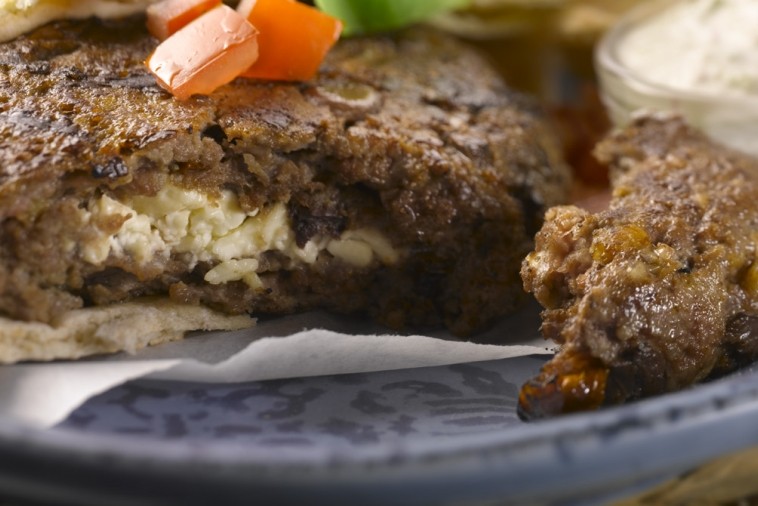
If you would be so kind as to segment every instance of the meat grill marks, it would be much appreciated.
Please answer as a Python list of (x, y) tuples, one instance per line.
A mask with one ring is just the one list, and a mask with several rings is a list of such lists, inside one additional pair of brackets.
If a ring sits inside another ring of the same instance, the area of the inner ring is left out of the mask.
[[(557, 160), (552, 138), (531, 106), (505, 88), (493, 71), (469, 49), (432, 31), (342, 42), (328, 57), (321, 74), (314, 82), (283, 84), (238, 80), (211, 95), (179, 103), (157, 87), (141, 63), (155, 45), (138, 18), (125, 21), (56, 22), (0, 47), (0, 314), (16, 319), (49, 322), (70, 309), (157, 295), (235, 313), (285, 313), (317, 307), (343, 312), (366, 311), (392, 327), (444, 324), (461, 335), (474, 332), (517, 306), (522, 295), (517, 271), (544, 209), (565, 199), (568, 173)], [(121, 202), (140, 196), (155, 196), (168, 186), (218, 197), (231, 191), (244, 213), (282, 202), (300, 248), (316, 237), (332, 239), (349, 230), (372, 228), (387, 238), (398, 255), (397, 262), (374, 262), (359, 269), (322, 252), (313, 264), (294, 264), (276, 251), (258, 257), (261, 288), (253, 290), (240, 280), (212, 285), (203, 281), (214, 262), (191, 263), (181, 253), (141, 263), (131, 255), (109, 255), (101, 262), (88, 261), (81, 245), (118, 232), (129, 215), (82, 218), (82, 212), (103, 196)]]
[(522, 270), (523, 282), (545, 308), (542, 329), (545, 336), (561, 344), (563, 349), (521, 391), (520, 414), (528, 419), (593, 408), (677, 390), (727, 372), (758, 358), (758, 263), (756, 256), (758, 233), (758, 161), (717, 146), (677, 119), (644, 118), (600, 144), (597, 150), (600, 159), (611, 164), (614, 193), (609, 210), (593, 215), (573, 207), (558, 207), (547, 212), (545, 224), (536, 239), (536, 250), (526, 258)]

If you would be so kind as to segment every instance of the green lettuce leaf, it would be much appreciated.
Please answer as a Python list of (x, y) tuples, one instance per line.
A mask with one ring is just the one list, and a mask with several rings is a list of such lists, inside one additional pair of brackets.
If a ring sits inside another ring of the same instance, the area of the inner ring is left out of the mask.
[(470, 4), (471, 0), (315, 0), (315, 4), (323, 11), (342, 20), (345, 24), (344, 35), (351, 35), (384, 31), (397, 29), (426, 19), (440, 12), (466, 7)]

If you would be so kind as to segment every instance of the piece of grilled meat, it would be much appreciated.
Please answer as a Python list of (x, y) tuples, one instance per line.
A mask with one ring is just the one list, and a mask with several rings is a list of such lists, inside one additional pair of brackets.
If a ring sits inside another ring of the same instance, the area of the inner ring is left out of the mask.
[(676, 390), (734, 369), (758, 357), (758, 161), (716, 145), (678, 119), (646, 117), (608, 138), (596, 149), (600, 159), (612, 165), (613, 199), (608, 210), (593, 215), (572, 206), (551, 208), (536, 239), (536, 250), (525, 259), (522, 271), (523, 282), (545, 308), (542, 329), (545, 336), (563, 345), (561, 351), (543, 367), (540, 375), (522, 387), (519, 409), (522, 417), (529, 419), (588, 409)]
[(516, 307), (522, 296), (518, 272), (546, 208), (566, 198), (568, 175), (539, 113), (526, 100), (511, 92), (480, 57), (451, 38), (430, 31), (342, 41), (329, 56), (316, 80), (303, 83), (275, 83), (239, 79), (208, 96), (179, 102), (159, 88), (142, 63), (157, 43), (144, 29), (144, 18), (125, 21), (56, 22), (0, 47), (0, 314), (10, 319), (54, 323), (59, 314), (81, 307), (106, 306), (146, 296), (165, 296), (182, 303), (200, 304), (228, 313), (278, 314), (318, 307), (341, 312), (366, 311), (391, 327), (444, 324), (461, 335), (475, 332)]

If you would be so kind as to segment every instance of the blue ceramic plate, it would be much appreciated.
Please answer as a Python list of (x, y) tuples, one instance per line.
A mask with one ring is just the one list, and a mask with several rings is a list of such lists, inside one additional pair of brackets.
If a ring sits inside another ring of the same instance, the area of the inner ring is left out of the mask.
[(0, 417), (0, 497), (46, 503), (87, 505), (210, 504), (362, 505), (381, 504), (598, 504), (639, 491), (727, 453), (758, 444), (758, 368), (679, 393), (603, 411), (528, 424), (518, 421), (515, 410), (518, 387), (538, 370), (545, 357), (522, 358), (408, 370), (221, 385), (136, 380), (93, 398), (53, 430), (36, 430)]

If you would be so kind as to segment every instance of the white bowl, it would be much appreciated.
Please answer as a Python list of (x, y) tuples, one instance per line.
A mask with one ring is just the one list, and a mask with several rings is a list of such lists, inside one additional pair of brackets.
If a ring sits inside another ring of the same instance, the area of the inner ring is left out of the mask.
[(721, 143), (751, 154), (758, 155), (758, 96), (750, 95), (722, 94), (696, 89), (678, 89), (652, 81), (641, 72), (626, 66), (620, 57), (620, 48), (632, 31), (682, 0), (663, 0), (644, 4), (623, 17), (604, 37), (596, 48), (595, 61), (602, 97), (614, 124), (623, 125), (639, 112), (670, 112), (677, 113)]

